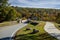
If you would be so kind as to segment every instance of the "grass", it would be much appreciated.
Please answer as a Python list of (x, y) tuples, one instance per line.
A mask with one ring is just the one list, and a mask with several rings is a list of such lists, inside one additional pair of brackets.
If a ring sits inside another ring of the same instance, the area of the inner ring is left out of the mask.
[[(57, 40), (57, 39), (51, 36), (46, 32), (45, 33), (44, 28), (45, 22), (39, 22), (38, 24), (34, 26), (35, 25), (29, 24), (23, 28), (21, 29), (16, 33), (15, 40)], [(34, 34), (29, 34), (31, 33), (33, 29), (35, 29), (39, 30), (39, 32)], [(31, 30), (24, 31), (27, 29), (25, 28), (27, 28), (31, 28)]]
[(0, 27), (8, 26), (17, 24), (17, 22), (13, 21), (15, 22), (11, 21), (7, 22), (9, 21), (7, 21), (5, 22), (0, 23)]
[(60, 30), (60, 26), (59, 28), (60, 24), (56, 23), (54, 23), (55, 27)]

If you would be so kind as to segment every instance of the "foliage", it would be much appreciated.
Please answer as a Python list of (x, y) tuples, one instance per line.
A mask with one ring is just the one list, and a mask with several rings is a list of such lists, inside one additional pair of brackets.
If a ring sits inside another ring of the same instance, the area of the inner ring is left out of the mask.
[(60, 13), (58, 13), (56, 20), (56, 22), (60, 24)]
[(21, 19), (21, 17), (20, 13), (17, 12), (14, 7), (10, 6), (8, 2), (8, 0), (0, 0), (0, 22), (7, 21), (16, 20), (17, 17), (20, 17)]
[[(18, 12), (21, 13), (22, 17), (34, 19), (38, 20), (49, 21), (55, 21), (53, 22), (59, 21), (59, 19), (57, 20), (56, 18), (60, 17), (58, 15), (59, 12), (60, 14), (60, 9), (50, 9), (38, 8), (27, 8), (15, 7)], [(58, 16), (59, 17), (57, 17), (57, 16)]]
[(14, 20), (16, 17), (16, 11), (13, 9), (11, 9), (8, 13), (6, 17), (7, 20)]
[(60, 15), (59, 17), (60, 13), (60, 9), (50, 9), (38, 8), (24, 8), (11, 6), (9, 5), (8, 0), (0, 0), (0, 22), (7, 21), (16, 20), (16, 18), (20, 18), (24, 19), (22, 18), (28, 19), (28, 18), (36, 20), (49, 21), (54, 21), (58, 23), (60, 23), (60, 17), (59, 19)]

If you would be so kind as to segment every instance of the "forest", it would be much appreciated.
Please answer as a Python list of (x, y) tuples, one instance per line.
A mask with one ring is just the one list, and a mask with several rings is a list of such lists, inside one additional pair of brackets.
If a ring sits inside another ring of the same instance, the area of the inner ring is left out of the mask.
[(44, 21), (50, 21), (60, 23), (60, 9), (53, 9), (41, 8), (30, 8), (26, 7), (26, 8), (15, 6), (17, 7), (11, 6), (10, 5), (8, 2), (8, 0), (0, 0), (0, 22), (8, 21), (12, 21), (16, 20), (16, 18), (26, 19), (30, 19), (29, 18), (33, 20)]

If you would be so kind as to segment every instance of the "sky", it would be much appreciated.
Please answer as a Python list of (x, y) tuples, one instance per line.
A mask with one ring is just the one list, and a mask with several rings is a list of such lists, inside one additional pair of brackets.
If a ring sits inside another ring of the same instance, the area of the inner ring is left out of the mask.
[(60, 9), (60, 0), (9, 0), (9, 3), (14, 6), (24, 7), (37, 8), (53, 8)]

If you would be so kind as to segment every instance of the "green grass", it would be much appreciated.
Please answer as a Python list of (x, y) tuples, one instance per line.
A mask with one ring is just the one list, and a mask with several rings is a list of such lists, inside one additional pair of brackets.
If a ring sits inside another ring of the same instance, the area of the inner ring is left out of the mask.
[[(15, 40), (57, 40), (57, 39), (51, 36), (46, 32), (45, 33), (44, 28), (45, 22), (39, 22), (39, 24), (35, 26), (31, 24), (29, 24), (23, 28), (21, 29), (16, 33)], [(28, 34), (31, 33), (33, 29), (35, 29), (39, 30), (39, 32), (35, 34)], [(30, 30), (25, 31), (27, 27), (30, 28), (32, 29)]]
[(60, 26), (59, 28), (60, 24), (56, 23), (54, 23), (55, 27), (60, 30)]
[(4, 22), (0, 23), (0, 27), (8, 26), (17, 24), (17, 22), (9, 21)]

